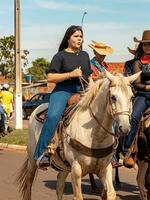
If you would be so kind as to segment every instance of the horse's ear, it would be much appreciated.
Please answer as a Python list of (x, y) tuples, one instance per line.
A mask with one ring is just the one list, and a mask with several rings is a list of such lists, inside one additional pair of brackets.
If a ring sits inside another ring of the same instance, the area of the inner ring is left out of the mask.
[(128, 79), (129, 82), (132, 83), (138, 78), (142, 71), (136, 73), (135, 74), (128, 77), (125, 78)]
[(114, 79), (114, 76), (109, 72), (105, 69), (105, 76), (111, 81), (115, 80)]

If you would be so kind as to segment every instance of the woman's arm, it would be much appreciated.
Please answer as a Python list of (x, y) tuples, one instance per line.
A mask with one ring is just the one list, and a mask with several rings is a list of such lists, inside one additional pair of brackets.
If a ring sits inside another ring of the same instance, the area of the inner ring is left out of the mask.
[[(150, 91), (150, 85), (147, 85), (148, 83), (149, 82), (141, 83), (141, 74), (136, 81), (135, 81), (133, 85), (134, 85), (134, 87), (138, 92), (138, 90), (143, 91)], [(137, 72), (141, 71), (141, 65), (139, 61), (138, 60), (134, 62), (133, 67), (133, 73), (137, 73)]]
[(73, 72), (63, 73), (48, 73), (47, 78), (49, 83), (50, 82), (56, 83), (64, 81), (68, 79), (79, 77), (83, 76), (82, 75), (82, 72), (80, 68), (78, 68), (72, 71)]

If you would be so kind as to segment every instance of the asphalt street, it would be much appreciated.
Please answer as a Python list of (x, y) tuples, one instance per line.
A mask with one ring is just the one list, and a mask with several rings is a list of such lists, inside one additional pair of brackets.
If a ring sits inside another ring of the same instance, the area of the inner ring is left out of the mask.
[[(21, 200), (21, 197), (18, 191), (18, 187), (15, 181), (17, 175), (20, 168), (23, 163), (26, 156), (26, 153), (24, 152), (12, 150), (1, 149), (0, 152), (0, 200)], [(32, 196), (32, 200), (56, 200), (55, 187), (56, 189), (56, 180), (57, 172), (51, 169), (47, 170), (49, 171), (44, 172), (40, 170), (39, 171), (35, 183), (34, 181)], [(130, 170), (123, 167), (121, 168), (120, 169), (120, 175), (122, 183), (120, 187), (116, 188), (118, 199), (125, 200), (140, 200), (138, 188), (136, 182), (136, 170), (134, 169), (130, 169)], [(99, 194), (98, 192), (92, 193), (91, 190), (88, 176), (87, 176), (83, 178), (82, 183), (82, 189), (84, 196), (85, 199), (90, 200), (95, 200), (99, 199)], [(72, 189), (70, 176), (69, 176), (66, 181), (64, 199), (67, 200), (71, 200), (73, 196), (72, 193)], [(101, 187), (98, 179), (95, 176), (97, 184)]]

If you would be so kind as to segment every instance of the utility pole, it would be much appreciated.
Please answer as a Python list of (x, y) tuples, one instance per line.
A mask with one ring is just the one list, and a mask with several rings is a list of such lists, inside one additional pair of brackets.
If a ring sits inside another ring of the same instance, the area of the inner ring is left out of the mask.
[(21, 63), (20, 46), (20, 0), (14, 0), (15, 16), (14, 22), (15, 26), (14, 25), (15, 33), (15, 62), (16, 72), (15, 93), (15, 128), (18, 129), (22, 129), (22, 78)]
[(81, 26), (83, 29), (83, 26), (84, 18), (87, 13), (88, 12), (84, 12), (82, 16), (81, 22)]

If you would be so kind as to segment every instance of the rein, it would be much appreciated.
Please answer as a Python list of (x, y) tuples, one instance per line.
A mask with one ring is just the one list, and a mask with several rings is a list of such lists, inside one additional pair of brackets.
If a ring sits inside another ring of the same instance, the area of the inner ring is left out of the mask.
[(92, 116), (98, 124), (99, 126), (103, 128), (104, 131), (113, 136), (117, 138), (118, 138), (117, 134), (116, 136), (115, 133), (108, 131), (96, 117), (93, 113), (90, 105), (89, 108), (89, 109)]
[(81, 85), (83, 91), (85, 92), (85, 90), (84, 83), (82, 82), (85, 82), (87, 86), (88, 84), (88, 83), (82, 76), (80, 77), (79, 78)]
[[(118, 115), (126, 115), (130, 117), (130, 111), (123, 111), (117, 112), (115, 108), (114, 109), (110, 99), (110, 95), (108, 95), (109, 97), (109, 102), (108, 100), (110, 113), (108, 110), (108, 114), (110, 114), (110, 116), (111, 116), (114, 121), (116, 119), (114, 118)], [(111, 132), (105, 128), (102, 124), (97, 118), (92, 111), (91, 106), (89, 106), (89, 109), (92, 116), (98, 124), (99, 126), (103, 128), (104, 131), (113, 136), (116, 138), (120, 137), (115, 134), (116, 133)], [(114, 87), (114, 85), (109, 86), (112, 87)], [(109, 92), (110, 94), (110, 91)]]

